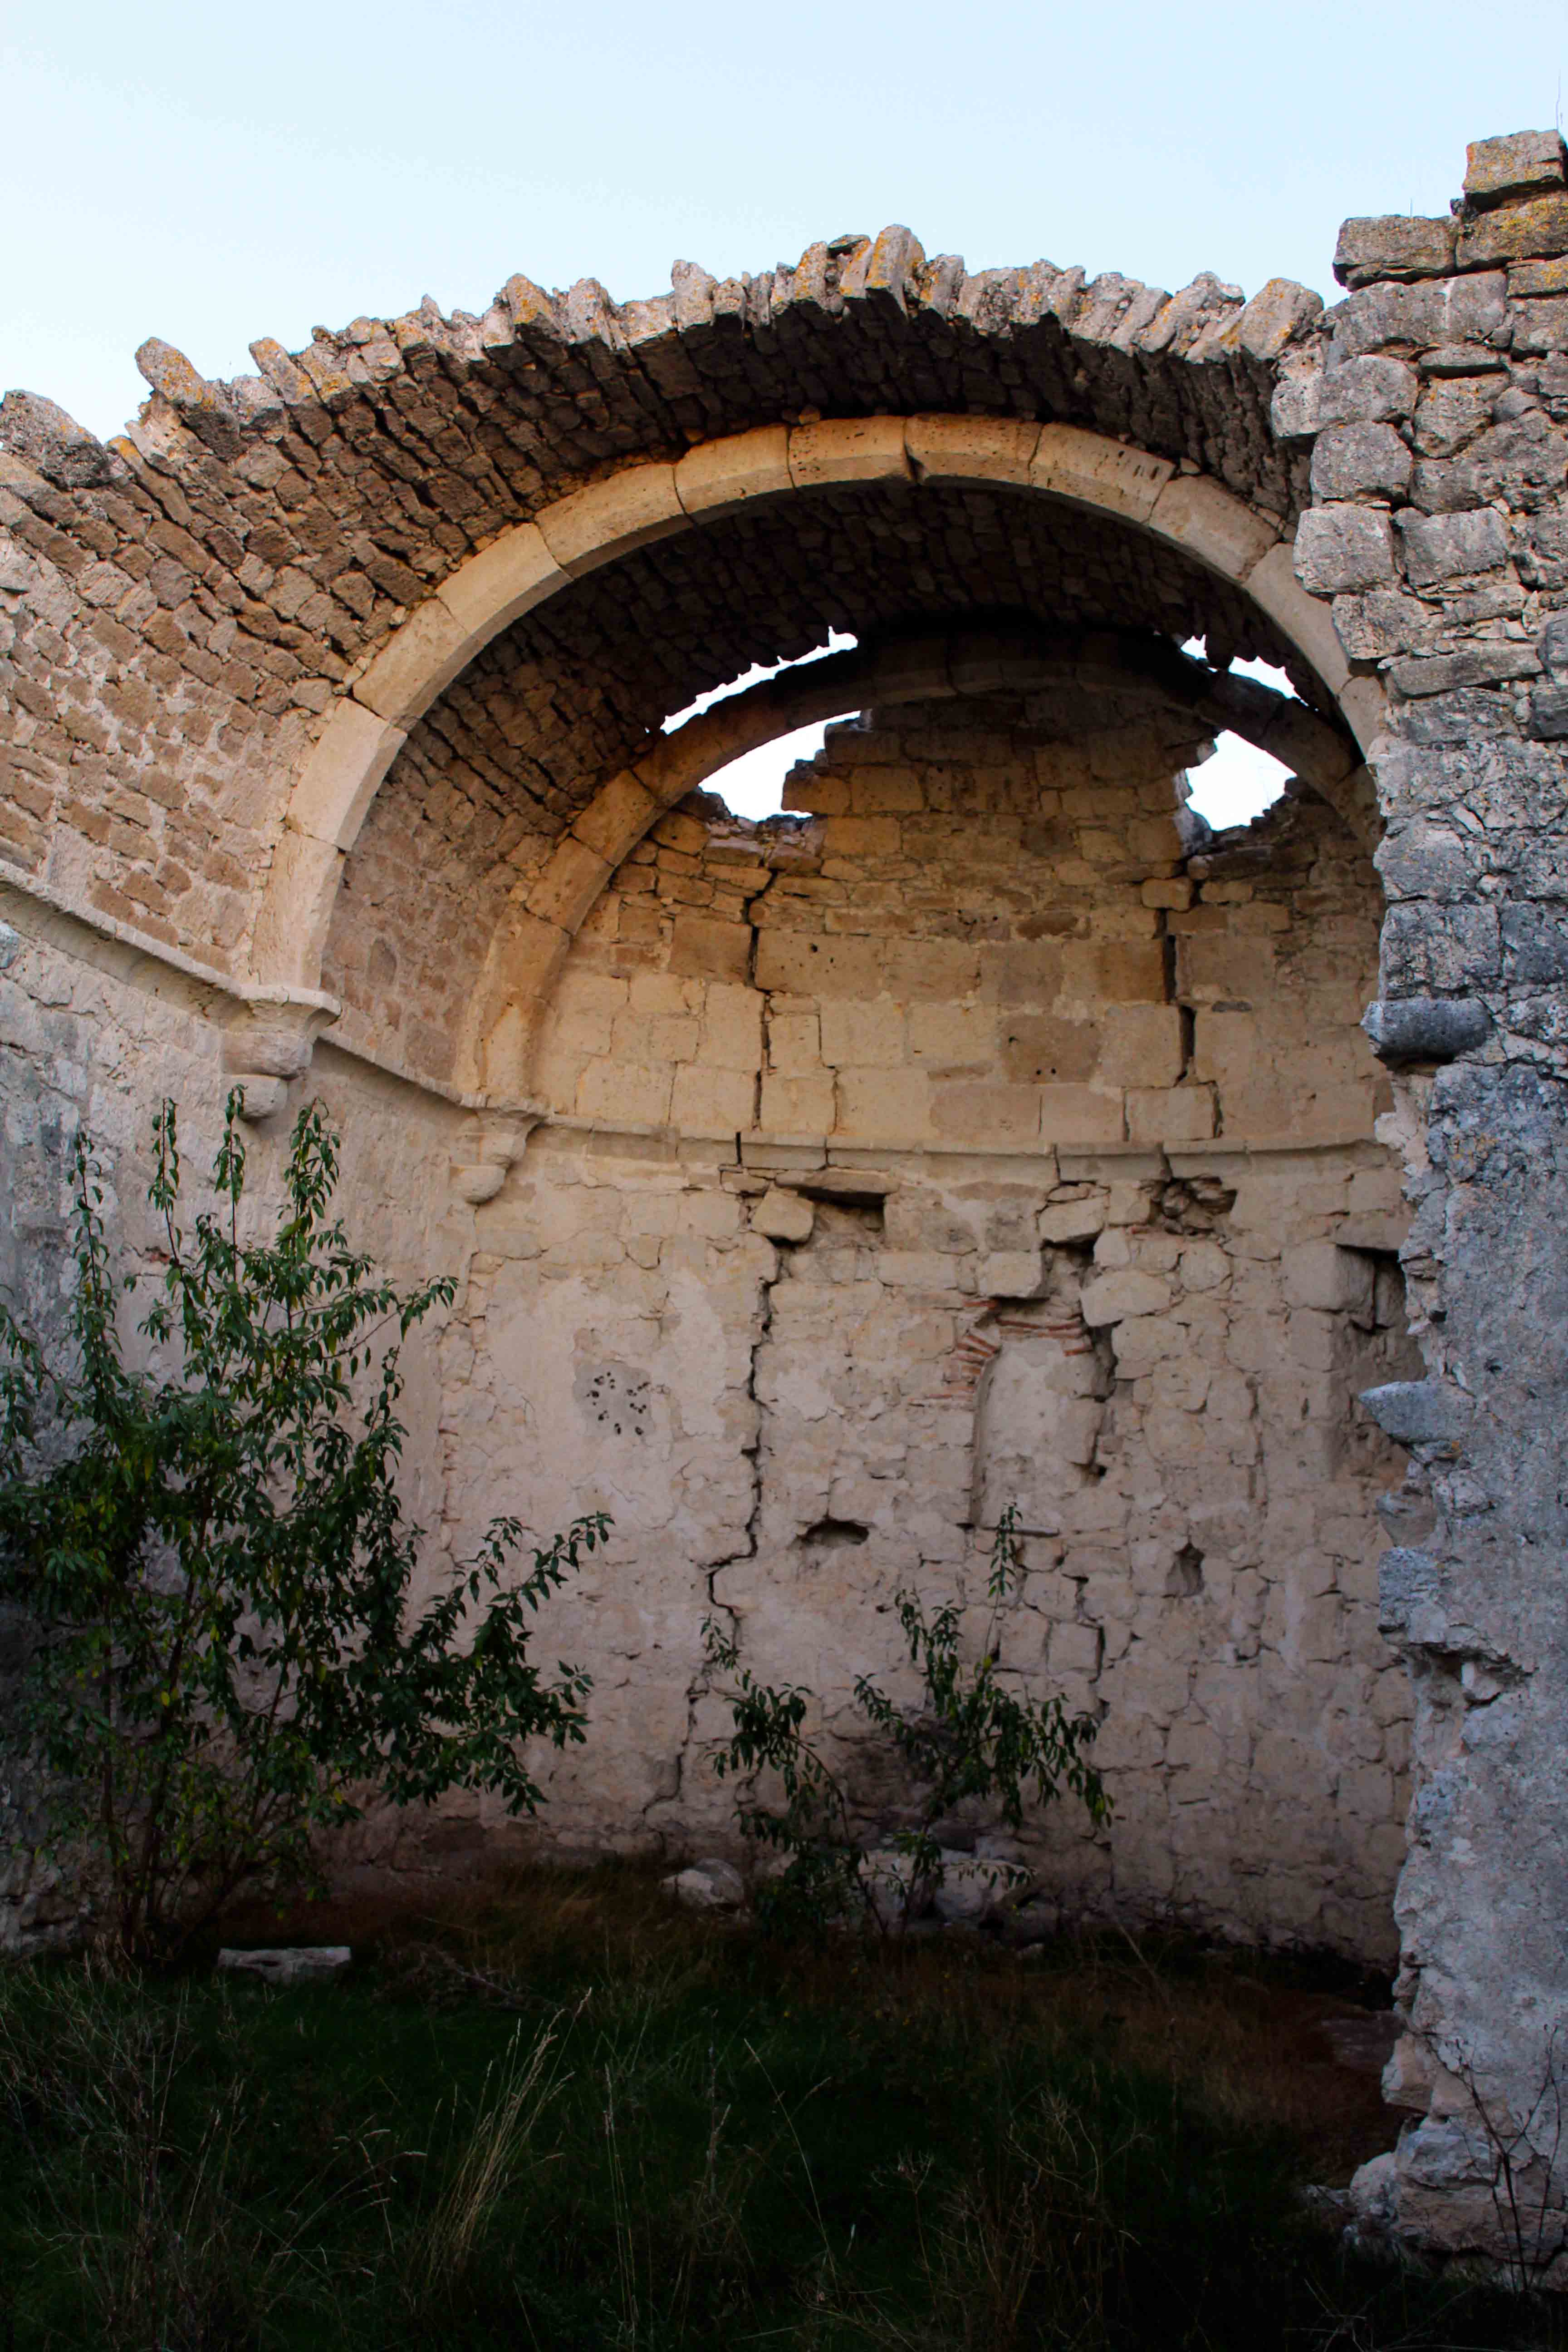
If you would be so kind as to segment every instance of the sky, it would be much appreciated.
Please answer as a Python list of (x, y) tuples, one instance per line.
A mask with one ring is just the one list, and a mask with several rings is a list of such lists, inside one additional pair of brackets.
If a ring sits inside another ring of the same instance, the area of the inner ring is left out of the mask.
[[(1283, 764), (1233, 734), (1220, 735), (1209, 757), (1189, 777), (1189, 803), (1215, 831), (1248, 822), (1279, 797), (1290, 772)], [(822, 748), (827, 721), (796, 730), (736, 759), (709, 780), (704, 789), (722, 797), (732, 814), (759, 820), (780, 812), (783, 783), (795, 762), (809, 761)], [(668, 734), (721, 698), (775, 676), (779, 667), (757, 666), (723, 686), (703, 695), (666, 719), (663, 730)], [(1289, 697), (1294, 692), (1284, 672), (1260, 661), (1232, 664), (1235, 672), (1253, 678)], [(853, 649), (856, 639), (832, 631), (820, 654)], [(1197, 660), (1205, 658), (1202, 641), (1194, 640), (1184, 648)]]
[(677, 257), (725, 275), (794, 260), (814, 238), (900, 223), (976, 268), (1048, 259), (1177, 288), (1205, 268), (1251, 292), (1273, 275), (1296, 278), (1328, 295), (1338, 221), (1347, 213), (1442, 212), (1461, 184), (1466, 141), (1560, 119), (1568, 0), (1320, 0), (1310, 8), (1198, 0), (1031, 1), (795, 0), (783, 9), (716, 0), (416, 5), (414, 0), (276, 0), (269, 7), (72, 0), (52, 11), (0, 0), (7, 228), (0, 310), (0, 383), (46, 394), (100, 436), (118, 431), (145, 395), (132, 352), (156, 333), (215, 377), (251, 372), (248, 341), (269, 334), (293, 349), (361, 314), (396, 315), (432, 293), (444, 308), (480, 311), (514, 270), (559, 288), (591, 274), (618, 300), (663, 291)]

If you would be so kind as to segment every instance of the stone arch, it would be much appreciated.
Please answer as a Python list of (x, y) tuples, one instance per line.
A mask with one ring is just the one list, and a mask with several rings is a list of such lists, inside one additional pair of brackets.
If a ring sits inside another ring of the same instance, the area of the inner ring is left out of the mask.
[[(1384, 698), (1375, 680), (1352, 677), (1326, 604), (1299, 585), (1280, 527), (1204, 475), (1181, 473), (1170, 460), (1072, 425), (973, 415), (882, 416), (763, 426), (695, 446), (679, 461), (637, 464), (551, 504), (461, 563), (395, 631), (341, 698), (294, 782), (257, 923), (252, 962), (258, 978), (293, 987), (315, 987), (343, 861), (410, 727), (478, 653), (506, 627), (576, 580), (655, 541), (730, 515), (752, 503), (842, 485), (886, 482), (992, 487), (1044, 497), (1134, 526), (1245, 593), (1300, 653), (1364, 750), (1377, 731)], [(560, 929), (563, 870), (529, 916)], [(579, 835), (578, 870), (603, 856)]]

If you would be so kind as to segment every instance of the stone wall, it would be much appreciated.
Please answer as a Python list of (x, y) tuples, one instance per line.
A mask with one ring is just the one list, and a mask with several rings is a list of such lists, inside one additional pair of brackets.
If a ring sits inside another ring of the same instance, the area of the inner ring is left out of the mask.
[[(396, 320), (359, 320), (294, 355), (259, 340), (257, 374), (213, 384), (156, 336), (137, 355), (152, 397), (125, 435), (104, 447), (46, 398), (11, 391), (0, 414), (0, 652), (8, 666), (0, 717), (0, 834), (11, 862), (87, 904), (226, 971), (240, 968), (282, 814), (277, 790), (385, 637), (473, 552), (554, 499), (637, 457), (678, 456), (694, 442), (808, 412), (849, 416), (909, 406), (1023, 416), (1045, 413), (1131, 440), (1219, 478), (1275, 518), (1290, 514), (1305, 484), (1267, 425), (1274, 358), (1321, 307), (1308, 290), (1276, 280), (1250, 303), (1207, 272), (1176, 293), (1051, 265), (967, 274), (959, 257), (927, 257), (906, 229), (812, 246), (795, 267), (721, 283), (683, 264), (670, 295), (616, 307), (592, 278), (556, 297), (514, 275), (482, 320), (426, 307)], [(720, 667), (675, 693), (666, 711), (731, 674)]]
[(1300, 576), (1332, 606), (1346, 647), (1390, 682), (1390, 728), (1373, 761), (1388, 828), (1377, 860), (1392, 906), (1384, 930), (1381, 1002), (1370, 1024), (1398, 1078), (1398, 1109), (1384, 1131), (1403, 1145), (1415, 1219), (1404, 1257), (1427, 1379), (1371, 1401), (1411, 1455), (1407, 1483), (1388, 1513), (1397, 1541), (1383, 1560), (1383, 1623), (1413, 1671), (1417, 1789), (1397, 1907), (1405, 1958), (1398, 2000), (1410, 2029), (1387, 2078), (1391, 2095), (1417, 2118), (1359, 2185), (1364, 2212), (1419, 2236), (1513, 2252), (1499, 2182), (1500, 2147), (1510, 2144), (1521, 2210), (1550, 2253), (1560, 2245), (1563, 1906), (1559, 1856), (1568, 1816), (1568, 1749), (1563, 1741), (1564, 1510), (1561, 1444), (1568, 1391), (1568, 1297), (1563, 1286), (1565, 1049), (1561, 986), (1567, 974), (1563, 618), (1568, 573), (1563, 492), (1568, 454), (1568, 198), (1562, 139), (1551, 131), (1471, 147), (1464, 195), (1448, 218), (1349, 221), (1335, 268), (1349, 290), (1275, 396), (1276, 430), (1310, 455), (1315, 505), (1297, 538)]
[[(960, 490), (895, 479), (868, 488), (850, 485), (706, 525), (696, 546), (657, 543), (571, 585), (484, 648), (411, 730), (346, 859), (321, 978), (344, 1003), (342, 1033), (446, 1080), (491, 938), (602, 781), (645, 755), (667, 713), (757, 665), (811, 654), (831, 627), (872, 641), (928, 614), (937, 622), (970, 610), (1052, 614), (1054, 628), (1139, 629), (1175, 641), (1205, 636), (1219, 662), (1233, 653), (1291, 667), (1303, 693), (1322, 692), (1285, 636), (1233, 591), (1108, 515), (1089, 529), (1076, 509), (984, 486)], [(1205, 731), (1187, 716), (1184, 739), (1196, 751)], [(1183, 740), (1163, 713), (1164, 740)]]
[(532, 1083), (556, 1116), (616, 1119), (717, 1137), (740, 1133), (915, 1144), (1185, 1143), (1214, 1137), (1294, 1145), (1372, 1139), (1373, 1118), (1393, 1098), (1358, 1024), (1375, 970), (1379, 891), (1368, 857), (1325, 803), (1300, 794), (1215, 858), (1183, 853), (1205, 829), (1187, 815), (1182, 761), (1205, 748), (1189, 717), (1098, 705), (1090, 721), (1065, 698), (1038, 697), (1028, 712), (1005, 700), (889, 712), (880, 722), (830, 729), (826, 753), (790, 780), (786, 798), (810, 817), (755, 826), (713, 815), (711, 801), (669, 814), (630, 855), (578, 933), (545, 1026)]
[(1032, 1826), (1024, 1850), (1071, 1916), (1178, 1918), (1216, 1932), (1303, 1939), (1383, 1957), (1404, 1801), (1409, 1695), (1376, 1630), (1373, 1499), (1394, 1457), (1352, 1401), (1357, 1389), (1418, 1368), (1404, 1335), (1398, 1183), (1372, 1132), (1379, 1076), (1356, 1019), (1375, 977), (1377, 882), (1366, 857), (1325, 804), (1301, 795), (1188, 864), (1179, 729), (1066, 698), (913, 709), (839, 729), (787, 793), (812, 815), (747, 824), (702, 794), (654, 827), (581, 929), (545, 1029), (535, 1082), (553, 1113), (497, 1197), (479, 1208), (468, 1316), (448, 1334), (447, 1481), (458, 1546), (503, 1504), (540, 1528), (589, 1501), (616, 1517), (613, 1547), (563, 1605), (563, 1643), (596, 1675), (590, 1748), (552, 1770), (552, 1831), (586, 1845), (725, 1839), (728, 1810), (705, 1759), (720, 1717), (700, 1670), (702, 1618), (727, 1612), (756, 1673), (807, 1683), (853, 1755), (853, 1676), (897, 1668), (890, 1601), (905, 1579), (931, 1599), (974, 1600), (998, 1514), (1013, 1502), (1027, 1536), (1024, 1619), (1006, 1664), (1036, 1694), (1058, 1689), (1096, 1715), (1118, 1820), (1098, 1839), (1078, 1817)]
[[(1395, 1259), (1360, 1244), (1383, 1227), (1391, 1186), (1374, 1154), (1197, 1152), (1179, 1178), (1161, 1154), (944, 1154), (726, 1168), (691, 1146), (647, 1157), (633, 1140), (548, 1132), (479, 1218), (468, 1317), (447, 1335), (447, 1498), (458, 1547), (502, 1506), (542, 1529), (587, 1504), (615, 1515), (614, 1542), (552, 1615), (552, 1640), (595, 1673), (590, 1745), (550, 1770), (550, 1834), (587, 1848), (731, 1843), (727, 1801), (709, 1776), (705, 1746), (723, 1727), (700, 1673), (701, 1619), (728, 1612), (747, 1663), (766, 1679), (800, 1679), (818, 1694), (828, 1729), (853, 1743), (850, 1685), (858, 1671), (900, 1675), (890, 1601), (903, 1580), (934, 1601), (977, 1600), (997, 1512), (1018, 1505), (1029, 1575), (1005, 1665), (1036, 1694), (1058, 1689), (1103, 1719), (1099, 1751), (1119, 1809), (1110, 1832), (1090, 1838), (1080, 1817), (1029, 1825), (1023, 1849), (1070, 1917), (1172, 1918), (1220, 1933), (1333, 1945), (1367, 1959), (1388, 1956), (1387, 1895), (1400, 1852), (1410, 1693), (1376, 1632), (1373, 1496), (1390, 1476), (1387, 1445), (1353, 1408), (1356, 1387), (1409, 1370)], [(868, 1822), (887, 1829), (899, 1799), (863, 1790)]]

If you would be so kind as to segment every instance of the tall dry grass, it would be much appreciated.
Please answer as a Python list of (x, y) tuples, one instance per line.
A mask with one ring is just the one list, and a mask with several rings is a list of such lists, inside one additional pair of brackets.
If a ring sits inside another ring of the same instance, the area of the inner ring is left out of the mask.
[(1388, 2133), (1375, 2083), (1336, 2066), (1320, 2026), (1363, 1989), (1302, 1965), (1117, 1935), (1066, 1940), (1028, 1962), (963, 1936), (896, 1948), (838, 1937), (783, 1949), (671, 1911), (646, 1873), (521, 1874), (508, 1886), (395, 1919), (315, 1913), (305, 1936), (354, 1941), (372, 1954), (343, 1983), (286, 1994), (226, 1979), (157, 1986), (59, 1964), (0, 1971), (0, 2347), (7, 2297), (25, 2352), (694, 2352), (753, 2345), (811, 2352), (1493, 2352), (1539, 2342), (1568, 2348), (1568, 2330), (1516, 2299), (1344, 2261), (1298, 2201), (1303, 2180), (1341, 2178)]

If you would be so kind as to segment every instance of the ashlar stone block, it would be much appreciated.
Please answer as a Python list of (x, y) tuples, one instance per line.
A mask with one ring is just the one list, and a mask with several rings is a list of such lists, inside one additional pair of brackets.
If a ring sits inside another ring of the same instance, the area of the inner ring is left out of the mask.
[(1183, 1072), (1184, 1059), (1181, 1011), (1176, 1005), (1152, 1004), (1145, 1005), (1114, 1005), (1107, 1008), (1102, 1025), (1099, 1076), (1103, 1084), (1143, 1088), (1173, 1087)]
[(957, 1286), (957, 1261), (942, 1254), (883, 1250), (878, 1254), (875, 1263), (878, 1279), (888, 1286), (925, 1291), (944, 1291)]
[(1029, 484), (1031, 465), (1040, 439), (1040, 425), (1029, 420), (978, 415), (911, 416), (905, 425), (904, 444), (918, 479), (924, 481), (995, 480), (1024, 487)]
[(794, 426), (789, 434), (788, 460), (792, 482), (797, 490), (840, 482), (914, 478), (905, 446), (905, 422), (896, 415), (837, 419)]
[(534, 520), (554, 562), (570, 576), (576, 578), (650, 542), (691, 526), (677, 491), (674, 467), (661, 463), (635, 466), (542, 509)]
[(353, 698), (345, 698), (335, 705), (300, 773), (289, 801), (289, 824), (292, 830), (345, 851), (353, 847), (373, 797), (407, 737), (405, 731)]
[(669, 969), (677, 974), (742, 983), (748, 975), (754, 936), (750, 924), (723, 921), (694, 913), (681, 913), (676, 917), (671, 938)]
[(602, 892), (611, 875), (606, 861), (571, 834), (559, 840), (548, 864), (530, 889), (526, 901), (528, 913), (569, 933), (576, 929)]
[(1165, 486), (1150, 514), (1150, 528), (1226, 577), (1241, 583), (1279, 539), (1279, 529), (1206, 477), (1177, 476)]
[(758, 936), (754, 978), (758, 988), (825, 1002), (847, 999), (873, 999), (882, 992), (880, 943), (868, 937), (819, 937), (764, 929)]
[(1048, 1276), (1040, 1250), (994, 1252), (980, 1255), (974, 1271), (977, 1289), (984, 1296), (1024, 1299), (1042, 1296)]
[(913, 1057), (948, 1075), (982, 1073), (994, 1062), (996, 1050), (995, 1016), (989, 1007), (921, 1003), (910, 1007), (907, 1021), (908, 1050)]
[(1127, 1133), (1131, 1141), (1173, 1143), (1209, 1139), (1215, 1132), (1215, 1099), (1213, 1087), (1199, 1083), (1163, 1088), (1129, 1087), (1126, 1096)]
[(727, 1138), (751, 1128), (755, 1097), (755, 1083), (750, 1071), (721, 1069), (692, 1064), (676, 1069), (669, 1116), (672, 1123), (688, 1135)]
[(757, 500), (786, 492), (793, 487), (789, 466), (789, 429), (777, 424), (700, 444), (687, 452), (675, 467), (675, 491), (683, 509), (692, 520), (708, 522), (720, 520)]
[(924, 791), (919, 775), (912, 768), (890, 763), (880, 763), (852, 771), (848, 779), (850, 809), (856, 816), (895, 815), (920, 812), (924, 806)]
[(1371, 1308), (1374, 1269), (1373, 1261), (1363, 1254), (1324, 1242), (1300, 1244), (1283, 1252), (1281, 1265), (1285, 1296), (1290, 1306), (1364, 1316)]
[(931, 1133), (931, 1083), (924, 1072), (909, 1068), (886, 1069), (840, 1068), (837, 1086), (838, 1114), (837, 1127), (839, 1134), (918, 1140)]
[(947, 1139), (991, 1144), (1034, 1145), (1040, 1138), (1042, 1092), (1028, 1087), (983, 1082), (951, 1081), (936, 1083), (931, 1093), (931, 1119), (936, 1133)]
[(763, 1076), (758, 1128), (763, 1133), (782, 1138), (799, 1136), (820, 1138), (831, 1133), (836, 1122), (835, 1080), (829, 1072), (784, 1074), (770, 1072)]
[(1030, 486), (1079, 504), (1125, 514), (1141, 522), (1149, 520), (1159, 495), (1174, 472), (1170, 462), (1070, 425), (1050, 423), (1041, 429), (1030, 469)]
[(638, 1066), (617, 1059), (591, 1061), (578, 1084), (576, 1108), (579, 1115), (595, 1119), (633, 1125), (661, 1126), (668, 1120), (675, 1075), (672, 1067)]
[(572, 829), (577, 837), (613, 865), (617, 864), (643, 836), (658, 814), (659, 803), (628, 771), (615, 777), (600, 789), (590, 804), (574, 820)]
[(901, 845), (901, 829), (895, 815), (832, 815), (826, 820), (825, 835), (828, 855), (835, 859), (855, 859), (898, 856)]
[(831, 1066), (845, 1069), (900, 1069), (905, 1062), (905, 1018), (901, 1007), (889, 1000), (880, 999), (867, 1003), (849, 1000), (824, 1002), (819, 1017), (821, 1059)]
[(767, 1018), (767, 1051), (770, 1068), (783, 1075), (817, 1074), (821, 1072), (820, 1017), (816, 1012), (803, 1013), (772, 1010)]
[(465, 561), (440, 584), (437, 593), (471, 641), (483, 644), (567, 583), (568, 576), (556, 562), (536, 525), (525, 522), (503, 533), (488, 547)]
[[(1120, 1142), (1125, 1136), (1125, 1104), (1121, 1088), (1071, 1084), (1055, 1084), (1040, 1087), (1036, 1093), (1035, 1119), (1040, 1138), (1047, 1144)], [(1021, 1094), (1029, 1090), (1015, 1089)]]
[(762, 1024), (763, 999), (748, 987), (718, 983), (708, 986), (703, 1000), (698, 1062), (710, 1066), (740, 1069), (754, 1076), (760, 1070), (762, 1056)]

